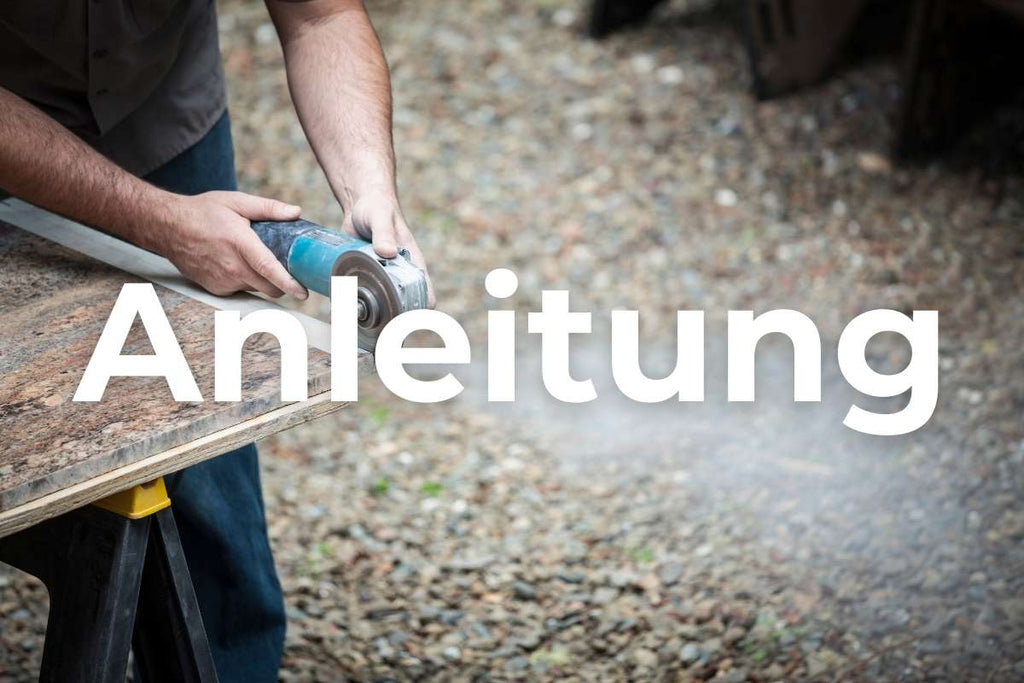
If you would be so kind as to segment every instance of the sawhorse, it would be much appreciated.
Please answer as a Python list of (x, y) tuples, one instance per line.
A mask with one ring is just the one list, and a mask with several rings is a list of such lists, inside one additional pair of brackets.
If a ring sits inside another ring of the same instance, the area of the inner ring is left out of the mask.
[(86, 681), (100, 683), (125, 682), (130, 651), (134, 651), (136, 666), (145, 683), (209, 683), (217, 680), (216, 672), (162, 477), (0, 539), (0, 560), (41, 579), (48, 589), (50, 606), (39, 681)]

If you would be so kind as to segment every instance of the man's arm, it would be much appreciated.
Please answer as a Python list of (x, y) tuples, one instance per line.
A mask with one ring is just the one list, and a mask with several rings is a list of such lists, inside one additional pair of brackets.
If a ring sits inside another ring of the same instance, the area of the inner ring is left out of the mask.
[(345, 230), (371, 240), (379, 256), (394, 257), (398, 245), (408, 248), (415, 263), (426, 271), (424, 258), (405, 220), (397, 196), (391, 122), (391, 94), (389, 74), (381, 47), (361, 0), (265, 0), (279, 34), (284, 53), (289, 87), (301, 124), (334, 193), (346, 213)]
[(249, 220), (292, 220), (299, 216), (300, 208), (238, 192), (210, 192), (192, 197), (166, 192), (137, 178), (112, 163), (38, 109), (7, 90), (0, 88), (0, 188), (39, 206), (109, 232), (169, 258), (183, 274), (217, 295), (247, 289), (258, 290), (270, 296), (280, 296), (284, 291), (306, 299), (305, 289), (294, 280), (250, 229)]

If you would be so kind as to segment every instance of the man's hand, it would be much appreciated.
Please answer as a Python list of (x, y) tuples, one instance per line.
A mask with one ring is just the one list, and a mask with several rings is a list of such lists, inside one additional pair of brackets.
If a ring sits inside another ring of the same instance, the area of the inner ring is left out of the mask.
[(302, 211), (299, 207), (274, 200), (237, 192), (214, 191), (194, 196), (177, 196), (170, 212), (171, 225), (166, 230), (154, 235), (154, 250), (166, 256), (186, 276), (214, 294), (225, 295), (242, 290), (258, 291), (275, 298), (287, 293), (300, 299), (306, 299), (309, 293), (294, 279), (260, 240), (250, 226), (250, 222), (259, 220), (288, 221), (297, 219)]
[(429, 305), (434, 306), (434, 296), (433, 289), (422, 253), (406, 222), (397, 200), (394, 196), (388, 193), (372, 193), (361, 197), (353, 204), (351, 211), (347, 212), (343, 228), (345, 232), (372, 242), (375, 251), (380, 257), (391, 258), (396, 257), (398, 245), (409, 249), (412, 262), (427, 274)]

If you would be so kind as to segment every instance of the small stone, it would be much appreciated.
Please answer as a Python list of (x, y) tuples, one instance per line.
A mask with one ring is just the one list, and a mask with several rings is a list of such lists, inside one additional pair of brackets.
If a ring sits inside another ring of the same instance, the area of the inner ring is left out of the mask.
[(257, 43), (264, 44), (268, 44), (273, 42), (276, 36), (276, 32), (272, 23), (267, 22), (260, 25), (256, 30), (254, 36)]
[(743, 683), (748, 680), (748, 674), (746, 670), (741, 668), (742, 669), (734, 669), (718, 676), (712, 680), (722, 683)]
[(569, 8), (561, 8), (556, 11), (552, 17), (554, 24), (563, 28), (567, 28), (573, 25), (576, 17), (575, 13)]
[(442, 623), (449, 626), (456, 626), (463, 617), (465, 613), (461, 610), (451, 609), (445, 609), (440, 612), (437, 618)]
[(609, 585), (619, 589), (626, 588), (637, 583), (637, 578), (634, 573), (625, 571), (617, 571), (610, 574), (608, 578)]
[(828, 670), (828, 664), (824, 659), (815, 653), (811, 653), (806, 659), (807, 675), (812, 678), (818, 677)]
[(657, 70), (657, 78), (660, 83), (667, 85), (676, 85), (682, 83), (684, 79), (684, 74), (683, 69), (675, 65), (668, 65)]
[(516, 640), (514, 644), (527, 651), (535, 650), (543, 641), (543, 632), (539, 631), (533, 631)]
[(669, 664), (675, 660), (684, 643), (678, 638), (672, 638), (663, 644), (658, 650), (658, 658), (660, 663), (665, 664)]
[(494, 562), (495, 558), (489, 555), (481, 555), (462, 558), (453, 561), (447, 565), (448, 569), (453, 571), (470, 572), (483, 569)]
[(566, 583), (573, 584), (582, 584), (586, 579), (586, 574), (578, 571), (570, 572), (563, 572), (565, 571), (556, 573), (556, 578)]
[(634, 71), (640, 74), (647, 74), (654, 70), (656, 62), (653, 56), (647, 53), (641, 53), (633, 56), (630, 61)]
[(589, 124), (585, 122), (578, 122), (571, 127), (571, 134), (574, 139), (578, 141), (585, 141), (590, 139), (593, 135), (593, 127)]
[(688, 640), (697, 640), (700, 632), (700, 628), (693, 624), (680, 624), (675, 630), (676, 634), (681, 638)]
[(746, 630), (740, 627), (735, 627), (735, 626), (727, 629), (722, 638), (726, 644), (731, 645), (741, 640), (746, 634)]
[(392, 646), (386, 638), (382, 637), (375, 639), (374, 644), (378, 654), (383, 660), (388, 661), (394, 659), (396, 652), (395, 648)]
[(714, 200), (719, 206), (728, 208), (737, 206), (738, 201), (738, 196), (736, 192), (729, 188), (719, 188), (715, 193)]
[(506, 668), (511, 671), (525, 671), (529, 666), (529, 660), (523, 656), (518, 656), (509, 660), (506, 665)]
[(707, 656), (713, 655), (722, 651), (722, 640), (719, 638), (710, 638), (701, 645), (702, 653)]
[(680, 580), (686, 570), (681, 563), (675, 562), (669, 562), (660, 569), (658, 573), (658, 577), (664, 585), (669, 586), (676, 584)]
[(646, 648), (637, 649), (633, 654), (633, 661), (638, 667), (651, 668), (655, 668), (658, 663), (658, 657), (656, 653)]
[(701, 655), (701, 651), (697, 644), (691, 643), (687, 643), (681, 648), (679, 655), (680, 659), (685, 663), (693, 663), (700, 659)]
[(698, 622), (704, 622), (709, 620), (714, 615), (718, 608), (718, 603), (712, 599), (707, 599), (700, 602), (695, 606), (694, 615)]
[(536, 589), (533, 585), (523, 581), (516, 581), (513, 585), (513, 591), (514, 595), (517, 599), (530, 601), (536, 600), (538, 594)]
[(591, 595), (591, 602), (597, 605), (605, 605), (614, 601), (619, 595), (618, 589), (607, 587), (600, 587)]
[(453, 646), (449, 646), (444, 649), (442, 653), (445, 659), (452, 661), (460, 661), (462, 657), (462, 653), (459, 647)]
[(874, 152), (863, 152), (857, 155), (857, 163), (861, 170), (870, 174), (882, 175), (891, 173), (892, 169), (891, 161), (886, 157)]

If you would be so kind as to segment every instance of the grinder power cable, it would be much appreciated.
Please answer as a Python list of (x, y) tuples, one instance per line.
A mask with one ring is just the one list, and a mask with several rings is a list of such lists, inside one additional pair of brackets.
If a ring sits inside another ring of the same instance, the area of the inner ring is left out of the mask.
[(362, 348), (373, 352), (380, 332), (389, 321), (403, 312), (426, 308), (428, 303), (426, 274), (411, 262), (409, 251), (399, 246), (397, 256), (389, 259), (378, 256), (370, 243), (352, 236), (329, 230), (317, 224), (302, 219), (287, 222), (257, 221), (252, 223), (253, 230), (291, 275), (308, 289), (330, 297), (331, 276), (353, 276), (357, 278), (358, 344)]

